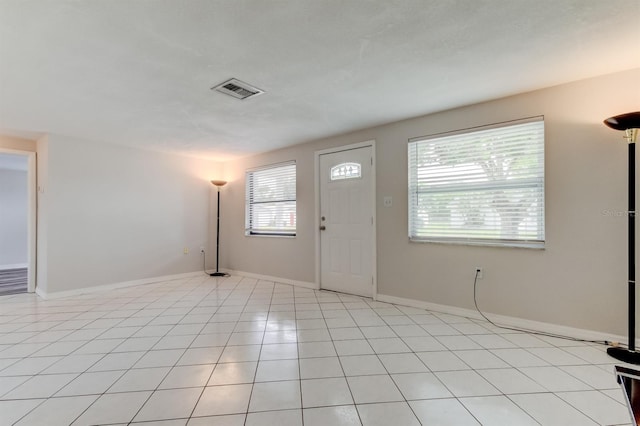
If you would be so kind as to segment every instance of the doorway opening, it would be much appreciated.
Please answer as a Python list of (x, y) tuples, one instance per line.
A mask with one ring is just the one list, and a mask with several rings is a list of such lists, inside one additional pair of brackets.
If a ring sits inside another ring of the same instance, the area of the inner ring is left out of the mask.
[(1, 149), (0, 154), (0, 296), (30, 292), (35, 291), (35, 153)]

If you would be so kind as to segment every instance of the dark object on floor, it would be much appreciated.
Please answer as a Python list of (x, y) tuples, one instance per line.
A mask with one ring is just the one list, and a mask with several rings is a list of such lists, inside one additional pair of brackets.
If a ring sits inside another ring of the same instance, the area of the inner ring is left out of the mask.
[(616, 379), (622, 388), (631, 417), (633, 426), (637, 426), (640, 419), (640, 371), (620, 366), (615, 366)]

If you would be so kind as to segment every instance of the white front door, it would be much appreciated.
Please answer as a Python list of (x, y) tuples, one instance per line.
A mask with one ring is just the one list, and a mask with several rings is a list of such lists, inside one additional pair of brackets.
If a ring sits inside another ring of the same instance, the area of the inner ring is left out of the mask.
[(373, 296), (373, 243), (373, 205), (372, 146), (365, 147), (324, 154), (319, 156), (320, 209), (320, 288), (369, 297)]

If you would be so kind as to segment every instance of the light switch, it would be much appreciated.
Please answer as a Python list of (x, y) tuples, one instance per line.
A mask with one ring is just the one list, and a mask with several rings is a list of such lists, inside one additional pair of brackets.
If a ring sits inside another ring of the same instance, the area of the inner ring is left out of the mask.
[(387, 207), (391, 207), (392, 205), (392, 197), (390, 196), (385, 196), (383, 199), (384, 206)]

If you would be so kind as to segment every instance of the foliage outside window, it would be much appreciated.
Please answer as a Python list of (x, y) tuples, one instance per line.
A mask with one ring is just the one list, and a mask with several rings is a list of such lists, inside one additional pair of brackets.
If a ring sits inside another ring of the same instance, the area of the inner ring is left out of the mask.
[(245, 235), (296, 236), (296, 166), (295, 161), (262, 168), (246, 171), (246, 198)]
[(502, 125), (412, 139), (408, 145), (409, 179), (409, 236), (412, 241), (424, 241), (531, 247), (543, 247), (545, 238), (544, 207), (544, 122), (542, 117)]

